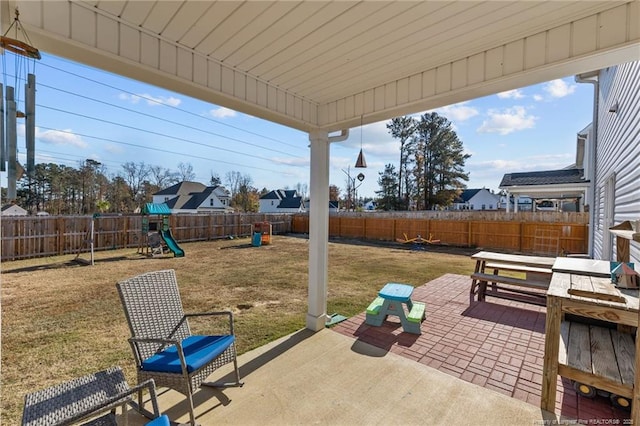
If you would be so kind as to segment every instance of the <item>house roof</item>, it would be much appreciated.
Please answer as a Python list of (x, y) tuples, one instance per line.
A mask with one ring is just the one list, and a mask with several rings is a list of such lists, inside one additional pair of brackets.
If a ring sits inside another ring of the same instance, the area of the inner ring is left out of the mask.
[(456, 203), (463, 203), (468, 201), (476, 195), (481, 189), (466, 189), (462, 191), (462, 193), (453, 201)]
[(587, 182), (584, 178), (584, 169), (580, 168), (571, 168), (573, 169), (550, 170), (546, 171), (526, 172), (505, 174), (499, 186), (500, 188), (514, 186), (539, 185), (567, 184), (576, 183), (582, 183)]
[(264, 195), (259, 198), (260, 199), (268, 200), (269, 199), (281, 199), (277, 190), (273, 190)]
[(297, 196), (297, 191), (295, 190), (290, 190), (276, 189), (278, 190), (273, 190), (264, 195), (259, 198), (262, 199), (278, 199), (282, 200), (283, 199), (292, 198)]
[(5, 211), (11, 208), (13, 208), (18, 211), (24, 211), (26, 215), (27, 211), (27, 210), (16, 204), (9, 203), (2, 206), (0, 211)]
[(279, 206), (278, 204), (278, 208), (299, 208), (302, 204), (302, 197), (288, 197), (281, 200)]
[(207, 188), (204, 184), (197, 182), (183, 181), (155, 193), (154, 195), (178, 195), (176, 194), (185, 195), (201, 192)]

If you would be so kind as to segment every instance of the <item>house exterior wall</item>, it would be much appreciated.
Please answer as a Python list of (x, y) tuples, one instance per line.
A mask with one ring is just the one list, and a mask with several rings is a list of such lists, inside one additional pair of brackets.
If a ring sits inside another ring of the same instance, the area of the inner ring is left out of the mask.
[(24, 216), (28, 215), (28, 214), (27, 210), (23, 209), (22, 207), (15, 205), (13, 205), (9, 207), (2, 211), (1, 215), (4, 216)]
[(260, 200), (259, 201), (259, 212), (262, 213), (274, 213), (279, 212), (282, 210), (277, 208), (280, 203), (280, 199), (262, 199)]
[(497, 210), (499, 202), (499, 197), (486, 190), (483, 189), (476, 194), (470, 199), (469, 204), (473, 210)]
[(178, 194), (175, 194), (171, 195), (153, 195), (152, 202), (155, 204), (160, 204), (164, 203), (169, 200), (176, 197), (177, 195)]
[[(640, 62), (636, 61), (601, 70), (599, 76), (596, 153), (594, 231), (593, 256), (598, 259), (615, 260), (615, 240), (608, 231), (608, 227), (626, 220), (635, 221), (640, 219)], [(640, 244), (632, 241), (630, 245), (630, 261), (640, 264)], [(616, 102), (618, 105), (617, 112), (609, 112)]]

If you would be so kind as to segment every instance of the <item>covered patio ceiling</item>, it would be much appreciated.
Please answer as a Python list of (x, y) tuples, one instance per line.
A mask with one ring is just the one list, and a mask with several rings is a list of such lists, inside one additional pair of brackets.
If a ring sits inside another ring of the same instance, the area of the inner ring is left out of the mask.
[[(640, 58), (640, 1), (266, 1), (0, 0), (0, 24), (3, 34), (10, 25), (16, 8), (33, 45), (41, 50), (310, 133), (310, 193), (309, 296), (307, 327), (317, 331), (325, 326), (328, 266), (328, 220), (330, 143), (344, 140), (350, 128), (579, 73), (596, 70)], [(341, 136), (328, 135), (341, 130)]]
[(35, 0), (2, 0), (2, 28), (7, 29), (17, 9), (33, 44), (40, 50), (107, 70), (304, 131), (319, 129), (335, 131), (446, 105), (478, 97), (625, 62), (638, 55), (640, 38), (640, 9), (638, 1), (264, 1)]

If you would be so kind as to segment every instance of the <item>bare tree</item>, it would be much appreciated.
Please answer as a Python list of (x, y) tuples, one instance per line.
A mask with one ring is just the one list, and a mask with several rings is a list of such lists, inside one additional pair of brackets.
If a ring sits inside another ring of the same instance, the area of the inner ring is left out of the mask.
[(128, 162), (122, 165), (123, 171), (122, 176), (129, 190), (131, 199), (137, 204), (141, 201), (142, 189), (150, 173), (150, 167), (143, 162), (136, 163), (132, 162)]
[(178, 176), (181, 182), (182, 181), (194, 181), (196, 176), (193, 170), (193, 166), (189, 163), (182, 163), (182, 162), (178, 164)]
[(215, 172), (211, 171), (210, 185), (213, 186), (217, 186), (222, 184), (222, 181), (218, 173), (213, 173)]
[(307, 197), (308, 189), (308, 185), (305, 183), (298, 182), (296, 185), (296, 188), (295, 188), (298, 194), (304, 199), (308, 198)]
[(150, 176), (150, 184), (157, 186), (160, 190), (178, 181), (178, 175), (167, 168), (160, 166), (149, 166)]
[(226, 173), (225, 178), (227, 189), (234, 195), (238, 193), (241, 184), (242, 176), (240, 172), (236, 171), (231, 171)]

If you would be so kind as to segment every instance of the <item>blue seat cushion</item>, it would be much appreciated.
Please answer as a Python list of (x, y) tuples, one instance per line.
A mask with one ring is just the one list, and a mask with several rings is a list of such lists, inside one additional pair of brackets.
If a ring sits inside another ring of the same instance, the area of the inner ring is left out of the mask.
[[(182, 345), (187, 366), (188, 373), (192, 373), (213, 360), (226, 350), (235, 340), (235, 336), (231, 335), (210, 336), (198, 335), (194, 335), (186, 338), (182, 341)], [(174, 345), (148, 358), (142, 362), (142, 369), (148, 371), (176, 373), (182, 373), (182, 370), (178, 353), (176, 346)]]
[(170, 426), (170, 421), (168, 417), (168, 416), (163, 414), (150, 422), (146, 423), (146, 425), (144, 426)]

